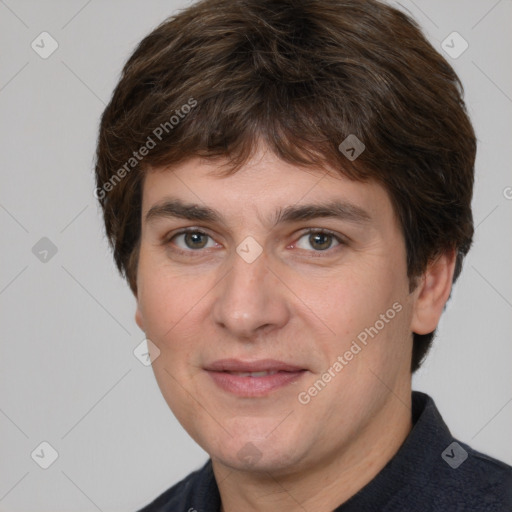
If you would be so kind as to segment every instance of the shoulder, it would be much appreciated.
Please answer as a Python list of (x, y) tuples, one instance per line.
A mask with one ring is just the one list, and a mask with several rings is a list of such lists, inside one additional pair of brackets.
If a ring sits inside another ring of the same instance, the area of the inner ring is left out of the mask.
[(453, 437), (443, 420), (433, 400), (427, 395), (417, 392), (413, 393), (414, 415), (417, 421), (399, 456), (390, 465), (398, 468), (394, 476), (399, 476), (402, 483), (384, 511), (403, 510), (402, 504), (407, 503), (410, 509), (434, 512), (445, 510), (452, 512), (512, 512), (512, 467), (503, 462), (480, 452)]
[(479, 452), (464, 443), (453, 440), (442, 453), (437, 453), (438, 463), (421, 468), (423, 463), (418, 459), (418, 465), (404, 486), (391, 499), (383, 511), (387, 512), (402, 510), (405, 503), (410, 510), (429, 512), (447, 511), (454, 512), (512, 512), (512, 467), (500, 461)]
[(443, 452), (442, 457), (446, 463), (433, 479), (441, 489), (444, 489), (443, 502), (452, 501), (452, 510), (464, 510), (459, 505), (463, 503), (470, 505), (472, 510), (484, 512), (512, 512), (512, 467), (503, 462), (475, 450), (466, 444), (454, 440)]
[(201, 512), (218, 512), (218, 507), (217, 502), (220, 506), (220, 500), (211, 465), (211, 460), (207, 460), (209, 461), (201, 468), (191, 473), (182, 480), (164, 492), (153, 501), (138, 512), (193, 512), (196, 510), (201, 510)]

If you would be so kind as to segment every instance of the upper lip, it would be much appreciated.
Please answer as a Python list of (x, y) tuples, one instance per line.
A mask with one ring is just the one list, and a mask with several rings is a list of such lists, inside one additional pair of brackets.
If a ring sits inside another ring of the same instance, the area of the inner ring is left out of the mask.
[(236, 359), (221, 359), (205, 366), (205, 370), (209, 371), (242, 372), (280, 371), (295, 372), (305, 370), (303, 368), (277, 360), (270, 359), (266, 359), (250, 361), (244, 361)]

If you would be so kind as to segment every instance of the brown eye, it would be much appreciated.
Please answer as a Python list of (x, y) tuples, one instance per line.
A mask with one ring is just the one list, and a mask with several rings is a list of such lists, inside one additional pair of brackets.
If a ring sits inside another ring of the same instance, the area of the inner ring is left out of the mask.
[(207, 242), (207, 236), (201, 233), (195, 232), (185, 233), (184, 239), (185, 243), (189, 248), (193, 249), (204, 248)]
[(315, 233), (309, 235), (309, 242), (311, 246), (317, 250), (325, 250), (329, 248), (332, 244), (333, 239), (332, 235), (330, 235), (323, 233)]
[(317, 231), (306, 233), (296, 242), (296, 246), (300, 249), (316, 252), (326, 251), (341, 244), (341, 240), (337, 237), (329, 232)]
[(213, 247), (215, 246), (215, 242), (211, 238), (210, 236), (202, 232), (198, 231), (189, 231), (187, 232), (183, 232), (178, 234), (172, 238), (172, 242), (181, 249), (187, 250), (196, 250)]

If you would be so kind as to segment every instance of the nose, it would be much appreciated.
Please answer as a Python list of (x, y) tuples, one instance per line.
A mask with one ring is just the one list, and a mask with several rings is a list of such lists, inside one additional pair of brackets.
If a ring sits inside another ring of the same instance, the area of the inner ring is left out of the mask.
[(275, 270), (270, 270), (268, 257), (263, 252), (255, 261), (248, 263), (237, 254), (232, 257), (233, 263), (231, 269), (225, 277), (216, 288), (216, 295), (213, 307), (213, 318), (217, 325), (228, 332), (233, 338), (249, 340), (254, 339), (259, 336), (281, 328), (290, 320), (290, 309), (286, 297), (286, 291), (275, 274)]

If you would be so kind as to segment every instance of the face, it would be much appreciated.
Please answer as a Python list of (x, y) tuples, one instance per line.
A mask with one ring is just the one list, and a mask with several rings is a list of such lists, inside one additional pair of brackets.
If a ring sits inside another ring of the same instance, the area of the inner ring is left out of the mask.
[(146, 175), (143, 191), (141, 244), (137, 278), (137, 322), (160, 352), (152, 365), (163, 396), (185, 429), (216, 461), (232, 468), (259, 471), (299, 470), (342, 452), (387, 409), (397, 391), (410, 385), (411, 329), (416, 295), (409, 293), (404, 239), (386, 191), (375, 182), (354, 182), (333, 172), (305, 170), (281, 161), (269, 152), (261, 151), (236, 174), (220, 177), (218, 164), (196, 158), (172, 168), (153, 169)]

